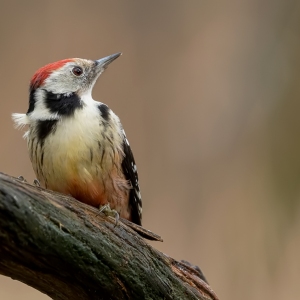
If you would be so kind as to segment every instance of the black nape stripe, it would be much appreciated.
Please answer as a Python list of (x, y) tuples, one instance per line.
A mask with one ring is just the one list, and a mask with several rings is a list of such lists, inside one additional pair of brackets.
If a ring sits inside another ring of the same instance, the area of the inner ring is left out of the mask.
[(31, 113), (34, 109), (35, 105), (35, 90), (30, 90), (29, 101), (29, 107), (27, 113), (27, 114)]
[(73, 115), (76, 109), (80, 109), (84, 106), (83, 105), (79, 97), (76, 93), (66, 94), (57, 94), (44, 90), (46, 94), (45, 97), (45, 102), (46, 106), (50, 111), (52, 113), (57, 113), (60, 115), (68, 116)]
[(37, 122), (37, 133), (40, 143), (43, 143), (45, 138), (50, 134), (50, 133), (55, 132), (58, 120), (41, 120)]
[(108, 106), (104, 104), (100, 104), (99, 106), (98, 104), (98, 109), (100, 110), (102, 118), (106, 121), (109, 121), (109, 110), (110, 110)]

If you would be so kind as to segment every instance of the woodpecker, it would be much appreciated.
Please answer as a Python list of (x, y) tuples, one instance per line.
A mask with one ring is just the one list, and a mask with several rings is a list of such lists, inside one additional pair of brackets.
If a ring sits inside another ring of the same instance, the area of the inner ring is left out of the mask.
[(29, 107), (26, 114), (13, 113), (12, 117), (18, 129), (28, 124), (28, 131), (24, 134), (27, 144), (32, 165), (37, 178), (43, 187), (69, 195), (89, 205), (100, 208), (141, 225), (142, 213), (142, 204), (136, 165), (130, 146), (119, 118), (106, 104), (92, 100), (92, 89), (97, 80), (110, 63), (119, 57), (122, 53), (117, 53), (98, 60), (91, 60), (76, 58), (66, 59), (49, 64), (37, 70), (30, 81), (29, 96)]

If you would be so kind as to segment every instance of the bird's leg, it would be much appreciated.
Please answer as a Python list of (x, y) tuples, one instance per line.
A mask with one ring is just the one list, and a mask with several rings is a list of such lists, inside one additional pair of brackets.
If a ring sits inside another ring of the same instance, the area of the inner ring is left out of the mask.
[(115, 227), (118, 223), (119, 219), (119, 213), (115, 210), (110, 208), (110, 207), (109, 203), (108, 203), (104, 205), (100, 205), (99, 210), (99, 212), (101, 212), (105, 214), (107, 216), (111, 216), (115, 218)]
[(17, 178), (17, 179), (23, 182), (27, 182), (27, 181), (22, 175)]
[(41, 186), (39, 180), (38, 179), (34, 179), (33, 183), (36, 187), (40, 187)]

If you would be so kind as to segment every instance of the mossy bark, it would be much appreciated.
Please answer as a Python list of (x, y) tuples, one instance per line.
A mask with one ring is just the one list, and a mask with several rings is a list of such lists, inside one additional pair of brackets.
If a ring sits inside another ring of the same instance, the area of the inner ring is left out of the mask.
[(164, 299), (217, 299), (217, 297), (207, 284), (200, 277), (196, 270), (161, 253), (146, 243), (134, 230), (121, 221), (116, 227), (113, 219), (106, 217), (95, 209), (72, 198), (24, 183), (15, 178), (0, 173), (0, 273), (25, 283), (48, 295), (54, 299)]

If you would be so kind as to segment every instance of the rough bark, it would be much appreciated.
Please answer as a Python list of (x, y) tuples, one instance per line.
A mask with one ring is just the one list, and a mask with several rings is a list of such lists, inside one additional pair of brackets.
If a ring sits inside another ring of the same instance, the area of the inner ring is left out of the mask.
[[(161, 253), (146, 243), (138, 233), (128, 226), (130, 222), (121, 220), (116, 227), (113, 219), (105, 216), (92, 207), (86, 205), (72, 198), (24, 183), (15, 178), (0, 173), (0, 273), (25, 283), (48, 295), (54, 299), (179, 299), (218, 299), (208, 284), (204, 282), (196, 269), (182, 262), (177, 261)], [(160, 238), (134, 225), (133, 228), (152, 240)]]

